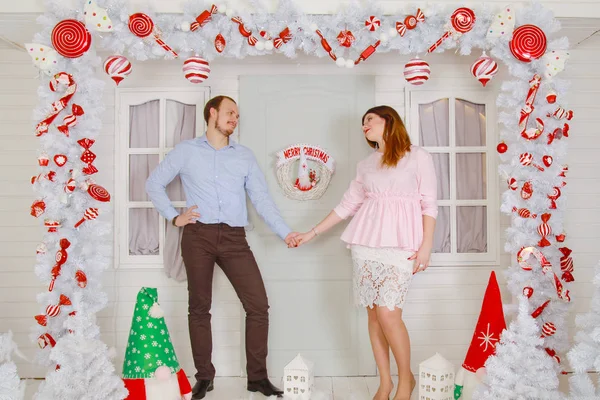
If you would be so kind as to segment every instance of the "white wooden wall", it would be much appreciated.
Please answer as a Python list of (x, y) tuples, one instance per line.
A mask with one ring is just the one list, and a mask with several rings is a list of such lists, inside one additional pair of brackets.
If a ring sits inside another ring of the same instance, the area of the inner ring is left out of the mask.
[[(38, 346), (29, 341), (28, 333), (40, 308), (35, 300), (36, 293), (47, 289), (34, 276), (35, 249), (43, 234), (39, 222), (29, 215), (29, 207), (34, 198), (29, 180), (36, 172), (37, 140), (32, 132), (31, 111), (38, 101), (36, 72), (27, 54), (12, 50), (3, 50), (0, 56), (0, 193), (0, 331), (13, 330), (24, 353), (32, 359)], [(597, 244), (600, 239), (600, 173), (597, 162), (600, 140), (597, 130), (600, 118), (596, 104), (600, 89), (600, 38), (592, 38), (575, 50), (565, 76), (572, 79), (573, 85), (569, 95), (570, 105), (576, 112), (570, 139), (568, 194), (569, 202), (566, 217), (567, 245), (574, 249), (576, 282), (573, 289), (575, 310), (580, 312), (588, 310), (593, 268), (600, 258)], [(462, 363), (479, 311), (482, 297), (491, 267), (463, 268), (453, 267), (433, 269), (415, 279), (405, 309), (405, 317), (412, 339), (414, 366), (438, 350), (458, 366)], [(135, 297), (140, 286), (157, 286), (178, 356), (189, 375), (194, 373), (187, 329), (187, 286), (165, 278), (161, 270), (110, 270), (105, 274), (104, 283), (111, 302), (99, 315), (104, 340), (116, 349), (116, 365), (120, 372)], [(350, 73), (377, 75), (376, 102), (391, 105), (404, 115), (404, 83), (402, 69), (406, 59), (391, 55), (375, 55), (368, 62), (351, 71), (342, 70), (329, 63), (324, 64), (314, 59), (286, 60), (281, 57), (271, 59), (249, 58), (241, 66), (230, 61), (213, 64), (213, 73), (207, 84), (211, 86), (212, 95), (223, 94), (238, 98), (238, 77), (242, 74), (327, 74)], [(240, 376), (244, 365), (240, 344), (243, 318), (237, 297), (222, 273), (217, 272), (213, 306), (214, 360), (219, 375)], [(104, 95), (106, 106), (102, 135), (94, 146), (98, 157), (95, 163), (100, 171), (96, 180), (114, 193), (114, 84), (106, 77), (107, 89)], [(120, 85), (124, 87), (190, 87), (181, 75), (180, 62), (134, 64), (134, 73)], [(480, 85), (470, 76), (469, 67), (475, 57), (456, 58), (449, 55), (431, 57), (433, 76), (428, 85), (450, 84), (461, 88)], [(42, 368), (17, 360), (21, 377), (40, 377), (46, 375)], [(510, 256), (503, 254), (496, 270), (500, 271), (510, 263)], [(506, 227), (508, 220), (503, 216), (499, 231)], [(428, 329), (433, 319), (437, 329)], [(499, 79), (490, 88), (497, 88)], [(504, 289), (505, 301), (510, 300)], [(502, 288), (504, 278), (499, 274)]]

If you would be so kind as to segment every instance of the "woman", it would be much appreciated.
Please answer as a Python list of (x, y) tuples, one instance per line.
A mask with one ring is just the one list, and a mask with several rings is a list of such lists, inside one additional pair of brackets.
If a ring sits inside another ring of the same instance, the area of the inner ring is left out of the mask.
[(350, 246), (354, 268), (354, 286), (356, 303), (367, 308), (369, 333), (375, 359), (380, 375), (380, 386), (373, 400), (387, 400), (393, 388), (390, 370), (389, 348), (391, 349), (398, 365), (399, 383), (394, 400), (408, 400), (416, 383), (410, 368), (410, 342), (407, 330), (402, 318), (402, 307), (413, 274), (423, 271), (428, 267), (431, 253), (437, 208), (437, 184), (431, 155), (420, 147), (412, 146), (403, 122), (395, 110), (388, 106), (378, 106), (367, 111), (362, 119), (362, 129), (368, 144), (376, 151), (358, 164), (356, 177), (351, 183), (338, 206), (324, 219), (311, 230), (296, 237), (297, 243), (301, 245), (311, 240), (350, 216), (354, 217), (340, 238)]

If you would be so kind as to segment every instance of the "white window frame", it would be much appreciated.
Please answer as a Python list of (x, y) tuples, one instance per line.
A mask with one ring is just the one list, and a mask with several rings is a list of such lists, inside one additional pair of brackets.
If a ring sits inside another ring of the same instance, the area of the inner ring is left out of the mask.
[[(115, 248), (115, 268), (163, 268), (163, 253), (165, 242), (165, 219), (159, 216), (159, 255), (130, 255), (128, 241), (129, 209), (139, 207), (153, 207), (150, 201), (137, 202), (129, 200), (129, 165), (130, 155), (143, 154), (158, 154), (160, 163), (172, 148), (166, 147), (166, 100), (178, 101), (185, 104), (196, 104), (196, 137), (203, 135), (206, 129), (203, 114), (204, 105), (210, 98), (210, 87), (198, 87), (196, 88), (116, 88), (115, 93), (115, 208), (114, 216), (115, 220), (114, 244)], [(159, 148), (129, 149), (129, 127), (130, 119), (129, 110), (130, 106), (158, 100), (160, 104), (159, 129)], [(173, 206), (178, 208), (186, 206), (185, 201), (174, 201)]]
[[(451, 248), (449, 253), (432, 253), (431, 258), (431, 265), (441, 266), (499, 265), (500, 219), (497, 168), (497, 160), (495, 149), (497, 127), (496, 100), (496, 93), (488, 89), (460, 89), (438, 87), (434, 90), (411, 88), (405, 92), (407, 127), (412, 144), (420, 145), (419, 105), (431, 103), (441, 99), (449, 98), (449, 131), (450, 139), (448, 147), (436, 147), (422, 146), (431, 153), (449, 153), (450, 193), (450, 200), (438, 200), (438, 207), (446, 206), (450, 207), (450, 222)], [(457, 253), (457, 221), (456, 206), (487, 206), (487, 253)], [(456, 200), (456, 153), (486, 153), (486, 200)], [(479, 104), (485, 104), (486, 114), (486, 146), (455, 146), (456, 133), (455, 128), (455, 99), (460, 99)]]

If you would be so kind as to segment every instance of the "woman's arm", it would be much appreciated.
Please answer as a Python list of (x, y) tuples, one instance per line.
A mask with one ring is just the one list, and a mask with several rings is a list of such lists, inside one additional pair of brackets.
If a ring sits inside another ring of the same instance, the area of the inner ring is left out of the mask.
[(298, 246), (308, 242), (318, 235), (325, 232), (343, 220), (353, 215), (359, 210), (363, 203), (365, 198), (365, 192), (361, 177), (359, 163), (355, 179), (351, 182), (340, 203), (320, 222), (313, 228), (307, 232), (296, 236), (296, 241)]
[(421, 198), (421, 210), (423, 225), (423, 239), (418, 251), (408, 260), (415, 260), (413, 267), (413, 273), (423, 271), (429, 266), (430, 256), (433, 246), (433, 241), (436, 219), (438, 213), (437, 200), (437, 180), (432, 156), (427, 152), (423, 150), (418, 154), (417, 160), (418, 166), (418, 181), (419, 191)]
[(296, 236), (295, 238), (299, 246), (311, 240), (315, 237), (327, 231), (336, 225), (343, 220), (335, 211), (331, 211), (325, 218), (309, 231)]

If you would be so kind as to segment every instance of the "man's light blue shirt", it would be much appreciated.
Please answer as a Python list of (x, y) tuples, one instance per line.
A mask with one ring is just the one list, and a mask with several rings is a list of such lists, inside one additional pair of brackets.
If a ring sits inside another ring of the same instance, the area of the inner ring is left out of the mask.
[(224, 223), (234, 227), (243, 227), (249, 224), (246, 203), (246, 192), (258, 213), (274, 233), (283, 239), (291, 232), (269, 194), (265, 178), (251, 150), (230, 140), (230, 144), (219, 150), (214, 149), (208, 141), (206, 135), (198, 138), (179, 143), (152, 172), (146, 182), (146, 190), (152, 202), (160, 214), (170, 221), (179, 214), (167, 196), (166, 187), (178, 174), (181, 178), (188, 208), (194, 205), (198, 207), (196, 211), (200, 214), (199, 221), (206, 224)]

